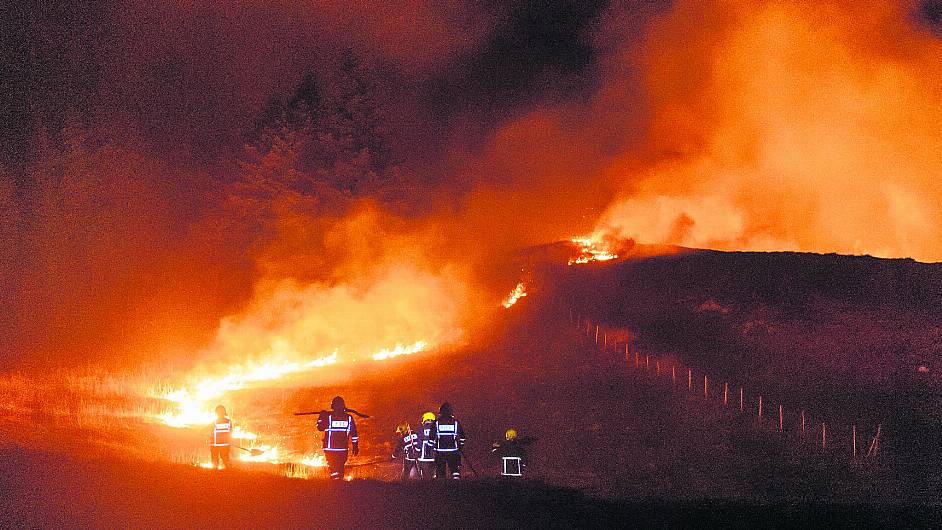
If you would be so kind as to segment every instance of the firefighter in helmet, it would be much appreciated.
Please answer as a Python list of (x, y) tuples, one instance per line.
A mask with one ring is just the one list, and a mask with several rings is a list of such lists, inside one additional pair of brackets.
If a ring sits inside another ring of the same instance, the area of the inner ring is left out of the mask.
[(492, 452), (497, 454), (501, 459), (501, 476), (514, 477), (521, 477), (526, 466), (526, 447), (536, 440), (530, 437), (518, 437), (517, 430), (511, 427), (505, 433), (505, 440), (502, 442), (495, 442), (492, 446)]
[(214, 468), (220, 469), (220, 462), (222, 469), (230, 468), (230, 449), (232, 430), (232, 421), (227, 415), (225, 407), (220, 404), (215, 409), (216, 417), (212, 427), (211, 460)]
[(401, 477), (403, 481), (408, 481), (412, 472), (415, 469), (416, 475), (420, 475), (417, 465), (418, 447), (418, 434), (413, 431), (407, 422), (403, 422), (397, 428), (396, 432), (398, 437), (395, 450), (392, 456), (394, 459), (401, 456), (403, 460), (403, 467)]
[(446, 466), (452, 479), (460, 479), (461, 455), (461, 449), (465, 443), (465, 437), (463, 427), (454, 416), (450, 403), (446, 402), (441, 405), (438, 418), (431, 425), (429, 439), (433, 442), (436, 454), (436, 478), (446, 478)]
[(418, 467), (421, 477), (427, 479), (435, 477), (435, 462), (436, 458), (435, 443), (430, 439), (431, 427), (437, 416), (432, 412), (427, 412), (422, 415), (422, 425), (418, 433)]
[(331, 480), (339, 480), (343, 478), (345, 465), (348, 455), (348, 448), (352, 448), (352, 456), (357, 456), (359, 452), (357, 428), (353, 418), (346, 410), (344, 399), (340, 395), (332, 399), (330, 411), (322, 411), (318, 417), (317, 426), (318, 431), (324, 432), (323, 439), (323, 448), (325, 457), (327, 461)]

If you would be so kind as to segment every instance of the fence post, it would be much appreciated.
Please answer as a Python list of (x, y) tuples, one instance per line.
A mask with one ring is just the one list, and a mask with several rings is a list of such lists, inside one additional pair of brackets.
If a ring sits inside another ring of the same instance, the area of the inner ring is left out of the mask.
[(881, 425), (878, 425), (877, 431), (870, 445), (867, 456), (870, 457), (876, 457), (878, 452), (879, 446), (879, 441), (881, 433)]
[(688, 369), (688, 390), (691, 390), (692, 388), (692, 369)]
[(783, 430), (783, 406), (784, 405), (780, 404), (779, 409), (779, 429), (781, 433)]
[(599, 325), (596, 325), (595, 336), (595, 343), (598, 344), (599, 332)]
[(672, 380), (672, 384), (676, 383), (676, 368), (674, 364), (671, 365)]
[(655, 362), (656, 368), (656, 375), (659, 375), (660, 371), (659, 370), (659, 361), (656, 360), (656, 364)]
[(626, 363), (630, 362), (630, 355), (629, 344), (630, 343), (626, 342), (625, 349), (625, 355)]
[(805, 412), (802, 408), (801, 413), (801, 431), (803, 435), (806, 429), (805, 426)]
[(761, 421), (763, 409), (763, 402), (761, 394), (758, 399), (758, 417)]
[(635, 367), (636, 369), (639, 368), (639, 354), (636, 348), (635, 353)]
[(704, 397), (707, 398), (708, 396), (708, 380), (707, 375), (704, 375)]
[(826, 449), (826, 425), (823, 421), (822, 424), (822, 449)]
[(646, 354), (645, 366), (646, 370), (649, 369), (649, 365), (650, 355), (648, 354)]
[(724, 383), (724, 394), (723, 401), (724, 407), (728, 405), (728, 383)]
[(743, 387), (740, 387), (739, 397), (740, 411), (741, 413), (744, 412), (744, 392)]

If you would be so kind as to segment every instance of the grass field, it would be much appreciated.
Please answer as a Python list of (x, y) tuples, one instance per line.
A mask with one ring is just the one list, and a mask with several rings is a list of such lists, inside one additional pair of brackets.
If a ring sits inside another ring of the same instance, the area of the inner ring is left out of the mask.
[[(896, 300), (891, 310), (872, 302), (873, 281), (826, 288), (816, 279), (790, 283), (791, 299), (764, 285), (778, 280), (753, 278), (753, 290), (731, 291), (723, 281), (697, 275), (698, 261), (680, 264), (656, 259), (646, 264), (619, 264), (544, 275), (534, 292), (496, 323), (494, 338), (463, 350), (373, 365), (345, 383), (245, 390), (227, 397), (240, 421), (280, 443), (287, 454), (315, 454), (320, 440), (311, 420), (290, 413), (325, 406), (335, 393), (372, 417), (359, 423), (364, 448), (358, 462), (378, 462), (354, 469), (351, 482), (340, 486), (288, 477), (318, 478), (320, 474), (281, 464), (241, 463), (228, 473), (215, 473), (189, 465), (209, 458), (203, 430), (172, 429), (146, 420), (163, 405), (135, 390), (138, 379), (8, 377), (0, 382), (0, 430), (7, 444), (3, 447), (4, 517), (29, 526), (192, 526), (283, 527), (422, 526), (456, 518), (471, 527), (547, 526), (736, 527), (776, 526), (845, 527), (928, 527), (941, 501), (942, 476), (928, 459), (936, 439), (923, 437), (932, 423), (933, 373), (921, 384), (905, 368), (915, 361), (933, 366), (933, 345), (911, 339), (909, 348), (875, 363), (852, 357), (861, 340), (877, 335), (859, 315), (879, 314), (887, 333), (899, 338), (931, 335), (934, 311), (923, 311), (924, 295), (904, 297), (882, 287), (881, 300)], [(617, 351), (602, 352), (568, 320), (567, 303), (611, 325), (630, 328), (636, 345), (694, 366), (722, 371), (753, 387), (768, 385), (771, 398), (799, 396), (804, 406), (832, 416), (865, 417), (882, 421), (888, 434), (881, 458), (853, 463), (844, 451), (817, 451), (814, 442), (779, 433), (680, 386), (631, 369)], [(395, 484), (399, 464), (388, 460), (397, 423), (417, 417), (449, 400), (468, 433), (467, 455), (478, 473), (465, 466), (464, 484)], [(495, 480), (498, 463), (488, 450), (509, 426), (537, 439), (531, 450), (530, 482), (509, 484)], [(678, 287), (649, 285), (662, 275), (681, 270), (689, 278)], [(929, 401), (915, 410), (909, 398), (916, 383)], [(787, 342), (816, 345), (789, 357), (789, 349), (773, 347)], [(722, 255), (729, 267), (737, 266), (738, 255)], [(765, 331), (758, 336), (750, 332), (760, 319)], [(896, 288), (922, 285), (911, 277)], [(921, 422), (899, 423), (904, 417), (919, 417)], [(826, 313), (806, 312), (828, 306)]]

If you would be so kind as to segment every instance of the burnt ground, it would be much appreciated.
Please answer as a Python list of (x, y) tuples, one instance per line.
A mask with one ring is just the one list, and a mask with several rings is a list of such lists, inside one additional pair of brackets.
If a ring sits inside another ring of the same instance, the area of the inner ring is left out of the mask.
[[(353, 482), (334, 486), (318, 480), (288, 479), (258, 465), (220, 473), (127, 456), (159, 451), (144, 427), (123, 426), (118, 437), (97, 434), (94, 426), (75, 431), (44, 424), (43, 437), (16, 435), (17, 428), (34, 431), (27, 422), (4, 426), (5, 437), (19, 444), (2, 448), (3, 513), (29, 526), (154, 527), (306, 527), (445, 526), (449, 520), (466, 527), (556, 526), (561, 527), (637, 526), (644, 527), (862, 527), (919, 527), (938, 520), (940, 474), (920, 456), (929, 442), (905, 444), (901, 432), (918, 432), (893, 421), (907, 415), (908, 400), (892, 398), (913, 383), (905, 366), (920, 354), (931, 363), (932, 345), (884, 359), (891, 371), (869, 362), (843, 362), (869, 329), (857, 316), (877, 314), (898, 339), (932, 332), (933, 313), (921, 295), (890, 297), (891, 303), (872, 304), (872, 288), (886, 284), (883, 280), (851, 281), (873, 268), (856, 263), (836, 286), (828, 277), (837, 273), (819, 264), (820, 277), (783, 283), (759, 257), (709, 253), (708, 259), (722, 259), (727, 281), (706, 273), (718, 264), (671, 257), (553, 272), (499, 323), (495, 339), (464, 351), (373, 366), (351, 382), (331, 387), (247, 392), (239, 396), (239, 408), (257, 418), (270, 418), (275, 431), (290, 429), (294, 442), (312, 450), (318, 435), (289, 413), (326, 404), (334, 393), (344, 394), (349, 405), (374, 415), (361, 423), (364, 462), (387, 456), (396, 424), (451, 400), (468, 433), (467, 453), (479, 473), (466, 469), (462, 484), (397, 484), (395, 462), (357, 468)], [(638, 344), (655, 353), (670, 352), (689, 363), (727, 371), (755, 385), (777, 382), (781, 395), (804, 395), (806, 406), (827, 409), (830, 394), (861, 403), (860, 408), (834, 407), (833, 414), (869, 414), (884, 421), (890, 434), (884, 458), (854, 464), (841, 453), (824, 453), (755, 425), (755, 421), (658, 379), (627, 369), (622, 355), (601, 352), (569, 323), (568, 306), (615, 326), (631, 326)], [(509, 425), (538, 440), (531, 449), (530, 482), (509, 484), (494, 480), (497, 464), (487, 450)], [(933, 281), (934, 267), (894, 262), (887, 266), (915, 267), (915, 276), (897, 275), (896, 291), (915, 289)], [(793, 276), (813, 258), (795, 254)], [(812, 361), (822, 375), (810, 382), (804, 366)], [(323, 506), (346, 505), (337, 515), (322, 516)], [(787, 343), (811, 345), (788, 356)], [(866, 404), (873, 394), (883, 396), (879, 408)], [(87, 438), (95, 437), (95, 451), (82, 450)], [(756, 329), (760, 315), (765, 333), (742, 332)], [(25, 440), (45, 449), (23, 450)], [(751, 268), (751, 281), (736, 283)], [(866, 376), (867, 385), (847, 384)], [(871, 394), (852, 394), (861, 387)]]

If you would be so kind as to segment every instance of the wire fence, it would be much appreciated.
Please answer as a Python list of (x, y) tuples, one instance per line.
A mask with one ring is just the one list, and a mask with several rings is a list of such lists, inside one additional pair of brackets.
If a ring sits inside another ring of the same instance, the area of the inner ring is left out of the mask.
[(746, 388), (744, 384), (730, 384), (729, 380), (716, 373), (698, 371), (670, 355), (657, 355), (642, 351), (632, 339), (636, 335), (624, 328), (609, 327), (570, 312), (570, 322), (599, 350), (623, 357), (626, 368), (643, 376), (652, 378), (690, 395), (700, 397), (702, 402), (720, 406), (729, 413), (752, 418), (751, 425), (761, 431), (775, 433), (787, 443), (792, 443), (832, 456), (845, 456), (854, 463), (862, 463), (875, 459), (882, 454), (881, 441), (884, 435), (881, 424), (864, 426), (854, 421), (829, 422), (800, 406), (791, 406), (783, 400), (769, 402), (759, 390)]

